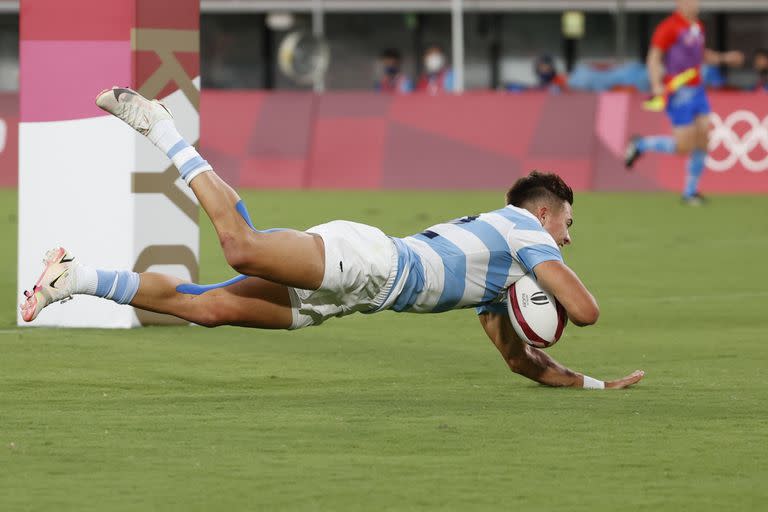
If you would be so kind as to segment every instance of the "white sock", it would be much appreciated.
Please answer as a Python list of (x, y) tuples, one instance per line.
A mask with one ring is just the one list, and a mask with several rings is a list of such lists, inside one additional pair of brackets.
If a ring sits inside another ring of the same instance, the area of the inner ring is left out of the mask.
[(119, 271), (99, 270), (79, 264), (72, 269), (73, 280), (72, 285), (73, 293), (92, 295), (112, 300), (120, 304), (129, 304), (137, 293), (140, 283), (140, 277), (138, 273), (127, 271)]
[(91, 268), (80, 264), (76, 264), (72, 272), (74, 278), (73, 283), (73, 292), (79, 294), (84, 294), (93, 295), (96, 293), (98, 281), (98, 275), (96, 269)]
[(182, 177), (188, 185), (194, 177), (204, 172), (213, 170), (210, 164), (200, 156), (196, 149), (185, 141), (178, 132), (172, 120), (164, 120), (156, 123), (147, 135), (148, 139), (153, 143), (170, 158), (175, 166), (179, 171)]
[(162, 151), (167, 154), (170, 149), (177, 143), (183, 139), (176, 128), (173, 119), (167, 119), (158, 122), (154, 125), (147, 135), (147, 138)]

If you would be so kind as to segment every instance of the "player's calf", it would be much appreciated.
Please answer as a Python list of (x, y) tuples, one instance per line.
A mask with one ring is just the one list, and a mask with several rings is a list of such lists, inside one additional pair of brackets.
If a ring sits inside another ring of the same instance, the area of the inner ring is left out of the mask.
[(226, 302), (221, 300), (207, 300), (211, 297), (200, 296), (196, 297), (184, 297), (180, 299), (187, 303), (179, 307), (175, 307), (171, 313), (190, 322), (204, 327), (211, 328), (226, 325), (232, 325), (237, 319), (232, 313)]

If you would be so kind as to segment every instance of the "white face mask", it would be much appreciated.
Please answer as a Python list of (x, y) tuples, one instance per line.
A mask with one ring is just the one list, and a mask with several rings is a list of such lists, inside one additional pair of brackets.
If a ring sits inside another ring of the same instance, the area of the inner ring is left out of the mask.
[(425, 57), (425, 67), (428, 73), (435, 73), (439, 71), (444, 67), (445, 61), (444, 56), (439, 53), (432, 53)]

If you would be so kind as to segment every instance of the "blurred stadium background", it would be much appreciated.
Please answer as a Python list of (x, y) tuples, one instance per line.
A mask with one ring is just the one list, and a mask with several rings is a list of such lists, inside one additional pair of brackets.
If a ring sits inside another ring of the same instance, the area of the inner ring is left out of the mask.
[[(556, 510), (761, 510), (766, 500), (766, 342), (764, 255), (768, 247), (768, 74), (759, 73), (759, 50), (768, 46), (768, 2), (761, 0), (701, 0), (709, 48), (742, 50), (747, 60), (741, 68), (707, 70), (713, 113), (712, 140), (702, 190), (714, 200), (702, 209), (685, 208), (677, 202), (686, 163), (679, 157), (647, 156), (630, 175), (623, 170), (624, 144), (633, 133), (670, 133), (665, 115), (642, 110), (648, 86), (643, 63), (653, 29), (674, 7), (674, 0), (208, 0), (200, 1), (200, 151), (244, 196), (258, 225), (303, 228), (338, 217), (368, 222), (401, 237), (435, 222), (497, 207), (505, 187), (533, 168), (557, 171), (577, 190), (575, 244), (564, 254), (602, 303), (601, 323), (592, 329), (569, 329), (552, 354), (570, 367), (609, 379), (642, 367), (649, 375), (637, 388), (612, 395), (545, 389), (511, 375), (481, 332), (472, 310), (427, 317), (386, 314), (330, 322), (322, 328), (287, 334), (229, 328), (149, 327), (127, 331), (16, 327), (17, 267), (20, 99), (20, 14), (50, 0), (0, 1), (0, 400), (0, 510), (423, 510)], [(424, 69), (424, 52), (440, 45), (455, 76), (453, 93), (391, 93), (375, 90), (383, 72), (382, 51), (395, 48), (402, 56), (402, 71), (415, 83)], [(302, 85), (281, 71), (278, 52), (287, 35), (297, 31), (322, 35), (331, 51), (326, 74)], [(199, 281), (213, 282), (232, 277), (209, 223), (200, 215)], [(533, 65), (544, 57), (550, 58), (563, 81), (541, 85)], [(144, 2), (150, 12), (168, 17), (172, 2)], [(49, 83), (76, 85), (79, 79), (62, 73)], [(97, 91), (87, 86), (73, 102), (90, 101)], [(73, 0), (62, 9), (82, 9), (94, 0)]]
[[(677, 158), (646, 158), (632, 177), (616, 172), (628, 135), (668, 131), (665, 117), (641, 111), (639, 100), (648, 89), (642, 70), (652, 30), (674, 3), (670, 0), (501, 1), (403, 0), (362, 1), (346, 0), (324, 1), (208, 0), (201, 2), (200, 47), (202, 150), (217, 162), (217, 170), (235, 184), (246, 187), (315, 188), (432, 188), (495, 187), (508, 183), (510, 171), (517, 174), (530, 167), (557, 167), (580, 190), (678, 190), (684, 176), (671, 170), (685, 164)], [(709, 165), (704, 191), (767, 191), (766, 93), (751, 95), (761, 78), (751, 65), (755, 51), (768, 46), (768, 2), (732, 0), (701, 1), (710, 48), (742, 50), (748, 59), (741, 69), (716, 69), (709, 73), (713, 105), (719, 121)], [(381, 72), (378, 56), (385, 48), (401, 51), (403, 72), (415, 81), (423, 70), (422, 54), (430, 45), (440, 45), (463, 80), (464, 96), (426, 100), (405, 95), (383, 95), (372, 92)], [(0, 161), (0, 185), (15, 186), (17, 172), (18, 2), (0, 2), (0, 116), (3, 128)], [(323, 85), (328, 94), (320, 97), (308, 93), (313, 86), (297, 84), (278, 69), (277, 48), (288, 32), (316, 30), (320, 27), (328, 41), (332, 57)], [(553, 94), (526, 90), (537, 89), (533, 61), (544, 54), (552, 57), (559, 72), (571, 71), (569, 94)], [(563, 36), (563, 8), (583, 13), (583, 32), (574, 39)], [(452, 39), (452, 7), (461, 5), (464, 37), (458, 47)], [(476, 169), (470, 178), (466, 172), (468, 164)]]

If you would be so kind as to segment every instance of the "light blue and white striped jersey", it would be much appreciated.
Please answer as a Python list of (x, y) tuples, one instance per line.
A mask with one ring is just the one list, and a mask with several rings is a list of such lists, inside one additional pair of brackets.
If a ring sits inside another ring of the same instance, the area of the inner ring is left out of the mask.
[(397, 296), (384, 307), (401, 312), (433, 313), (468, 307), (478, 307), (478, 312), (499, 309), (493, 306), (503, 300), (506, 289), (541, 262), (554, 260), (563, 261), (558, 245), (536, 217), (526, 210), (511, 205), (492, 212), (460, 218), (450, 222), (438, 224), (421, 233), (401, 239), (394, 238), (398, 253), (398, 277), (393, 288)]

